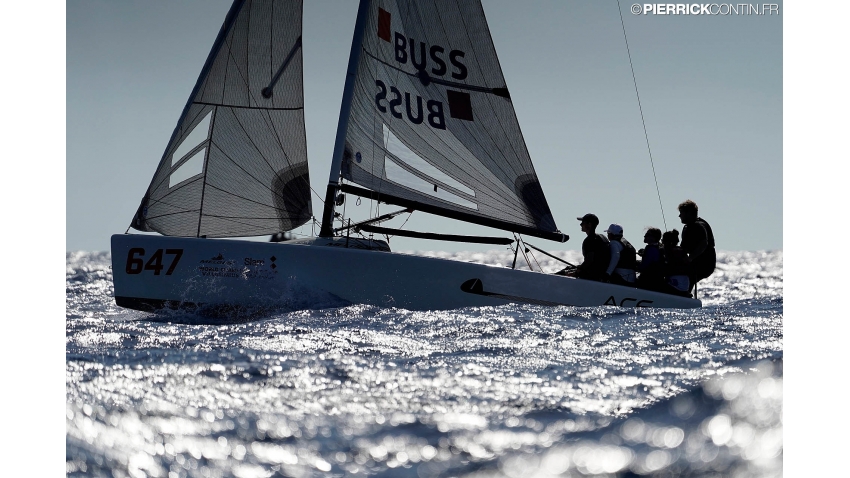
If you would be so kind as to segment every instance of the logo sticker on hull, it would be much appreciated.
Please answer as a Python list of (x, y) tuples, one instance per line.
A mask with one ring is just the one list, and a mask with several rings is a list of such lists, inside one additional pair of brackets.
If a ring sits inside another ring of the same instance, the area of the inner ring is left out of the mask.
[(635, 298), (623, 298), (618, 304), (614, 296), (610, 296), (603, 305), (611, 305), (625, 307), (649, 307), (654, 302), (651, 300), (639, 300)]
[(198, 269), (202, 276), (209, 277), (223, 277), (236, 278), (240, 277), (240, 269), (236, 267), (236, 263), (234, 260), (225, 258), (221, 252), (217, 255), (209, 259), (205, 259), (201, 260)]
[(259, 257), (245, 256), (238, 260), (225, 258), (222, 252), (209, 259), (202, 259), (199, 263), (198, 270), (202, 276), (207, 277), (232, 278), (245, 280), (252, 279), (257, 279), (266, 280), (273, 279), (278, 272), (277, 257), (276, 256), (266, 257)]

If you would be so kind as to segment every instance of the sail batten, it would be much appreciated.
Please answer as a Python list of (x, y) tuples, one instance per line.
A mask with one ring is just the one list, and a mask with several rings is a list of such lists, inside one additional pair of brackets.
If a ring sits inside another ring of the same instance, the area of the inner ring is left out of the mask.
[[(361, 43), (351, 45), (359, 51), (349, 114), (340, 124), (344, 129), (344, 149), (338, 174), (345, 180), (379, 194), (387, 194), (447, 217), (479, 218), (473, 222), (505, 225), (526, 231), (535, 231), (547, 237), (560, 237), (527, 150), (493, 44), (480, 0), (363, 1), (367, 10)], [(398, 154), (398, 148), (411, 153), (407, 156)]]
[[(272, 234), (293, 229), (307, 222), (312, 216), (304, 120), (301, 0), (236, 0), (232, 6), (132, 224), (133, 228), (175, 236), (237, 237)], [(178, 170), (203, 148), (205, 158), (197, 178), (193, 169)], [(209, 116), (209, 131), (199, 130)], [(225, 218), (239, 218), (236, 223)]]

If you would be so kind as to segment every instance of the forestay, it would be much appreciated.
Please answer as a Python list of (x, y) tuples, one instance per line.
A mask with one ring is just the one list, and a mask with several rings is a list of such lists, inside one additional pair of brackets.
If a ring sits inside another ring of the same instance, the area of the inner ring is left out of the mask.
[(427, 207), (426, 211), (458, 218), (458, 212), (469, 221), (549, 237), (562, 237), (558, 231), (529, 156), (503, 76), (480, 1), (476, 0), (442, 1), (435, 0), (409, 1), (380, 0), (370, 2), (356, 76), (341, 165), (341, 177), (381, 194), (394, 196)]
[(303, 108), (303, 73), (301, 40), (302, 1), (236, 0), (228, 14), (132, 224), (135, 229), (175, 236), (231, 237), (265, 235), (290, 230), (308, 221), (312, 217)]

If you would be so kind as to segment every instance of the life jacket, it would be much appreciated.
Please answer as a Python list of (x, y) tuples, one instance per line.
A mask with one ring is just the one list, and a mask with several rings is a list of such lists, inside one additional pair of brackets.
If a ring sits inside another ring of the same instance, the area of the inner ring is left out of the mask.
[(635, 248), (624, 238), (613, 239), (612, 240), (620, 243), (623, 247), (620, 253), (619, 259), (615, 267), (619, 269), (635, 270), (637, 266), (637, 262), (636, 258), (637, 256)]
[(706, 240), (706, 247), (705, 252), (710, 253), (713, 257), (715, 254), (715, 242), (713, 232), (710, 225), (703, 219), (698, 217), (692, 224), (685, 225), (685, 227), (682, 232), (682, 242), (680, 246), (690, 253), (696, 247), (693, 231), (697, 229), (697, 224), (704, 231)]
[[(647, 244), (644, 250), (643, 258), (639, 267), (639, 270), (643, 273), (652, 273), (658, 271), (663, 263), (663, 252), (660, 248), (659, 244)], [(652, 256), (651, 251), (657, 251), (657, 257), (655, 261), (648, 259)]]
[(591, 237), (592, 242), (591, 249), (593, 252), (593, 260), (592, 267), (586, 272), (602, 274), (606, 270), (610, 261), (610, 250), (609, 241), (605, 235), (601, 234), (597, 234)]
[(710, 226), (703, 218), (697, 218), (696, 222), (703, 226), (706, 233), (707, 246), (704, 252), (694, 259), (690, 265), (690, 275), (692, 280), (698, 280), (710, 276), (716, 268), (716, 253), (714, 237)]
[(702, 218), (698, 217), (696, 221), (701, 224), (704, 228), (706, 232), (707, 236), (707, 247), (711, 248), (715, 248), (715, 242), (712, 230), (710, 225)]
[(667, 277), (678, 275), (688, 275), (689, 270), (686, 259), (687, 256), (685, 251), (679, 245), (675, 246), (662, 248), (664, 264), (665, 264), (664, 270), (665, 270), (664, 276)]

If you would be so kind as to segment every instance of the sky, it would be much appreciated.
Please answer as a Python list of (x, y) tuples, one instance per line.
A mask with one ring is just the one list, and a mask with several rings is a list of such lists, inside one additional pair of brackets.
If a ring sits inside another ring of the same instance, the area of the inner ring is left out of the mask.
[[(770, 250), (783, 248), (783, 4), (778, 3), (778, 15), (634, 15), (628, 2), (621, 5), (628, 45), (627, 49), (617, 1), (535, 1), (483, 0), (485, 12), (526, 143), (558, 227), (572, 239), (564, 244), (529, 238), (531, 243), (551, 251), (580, 250), (582, 235), (576, 217), (592, 211), (601, 219), (599, 233), (611, 223), (622, 224), (626, 238), (639, 245), (646, 226), (682, 230), (675, 207), (686, 198), (694, 200), (713, 229), (719, 250)], [(124, 233), (142, 198), (229, 7), (230, 1), (125, 1), (75, 0), (66, 6), (66, 250), (106, 251), (110, 235)], [(315, 214), (320, 217), (335, 135), (357, 1), (312, 0), (305, 2), (303, 32), (306, 129)], [(421, 231), (506, 236), (504, 232), (414, 212), (404, 228)], [(495, 247), (393, 237), (393, 250), (486, 250)], [(369, 210), (366, 204), (357, 209), (352, 198), (346, 211), (354, 217)], [(311, 235), (310, 225), (293, 232)]]

